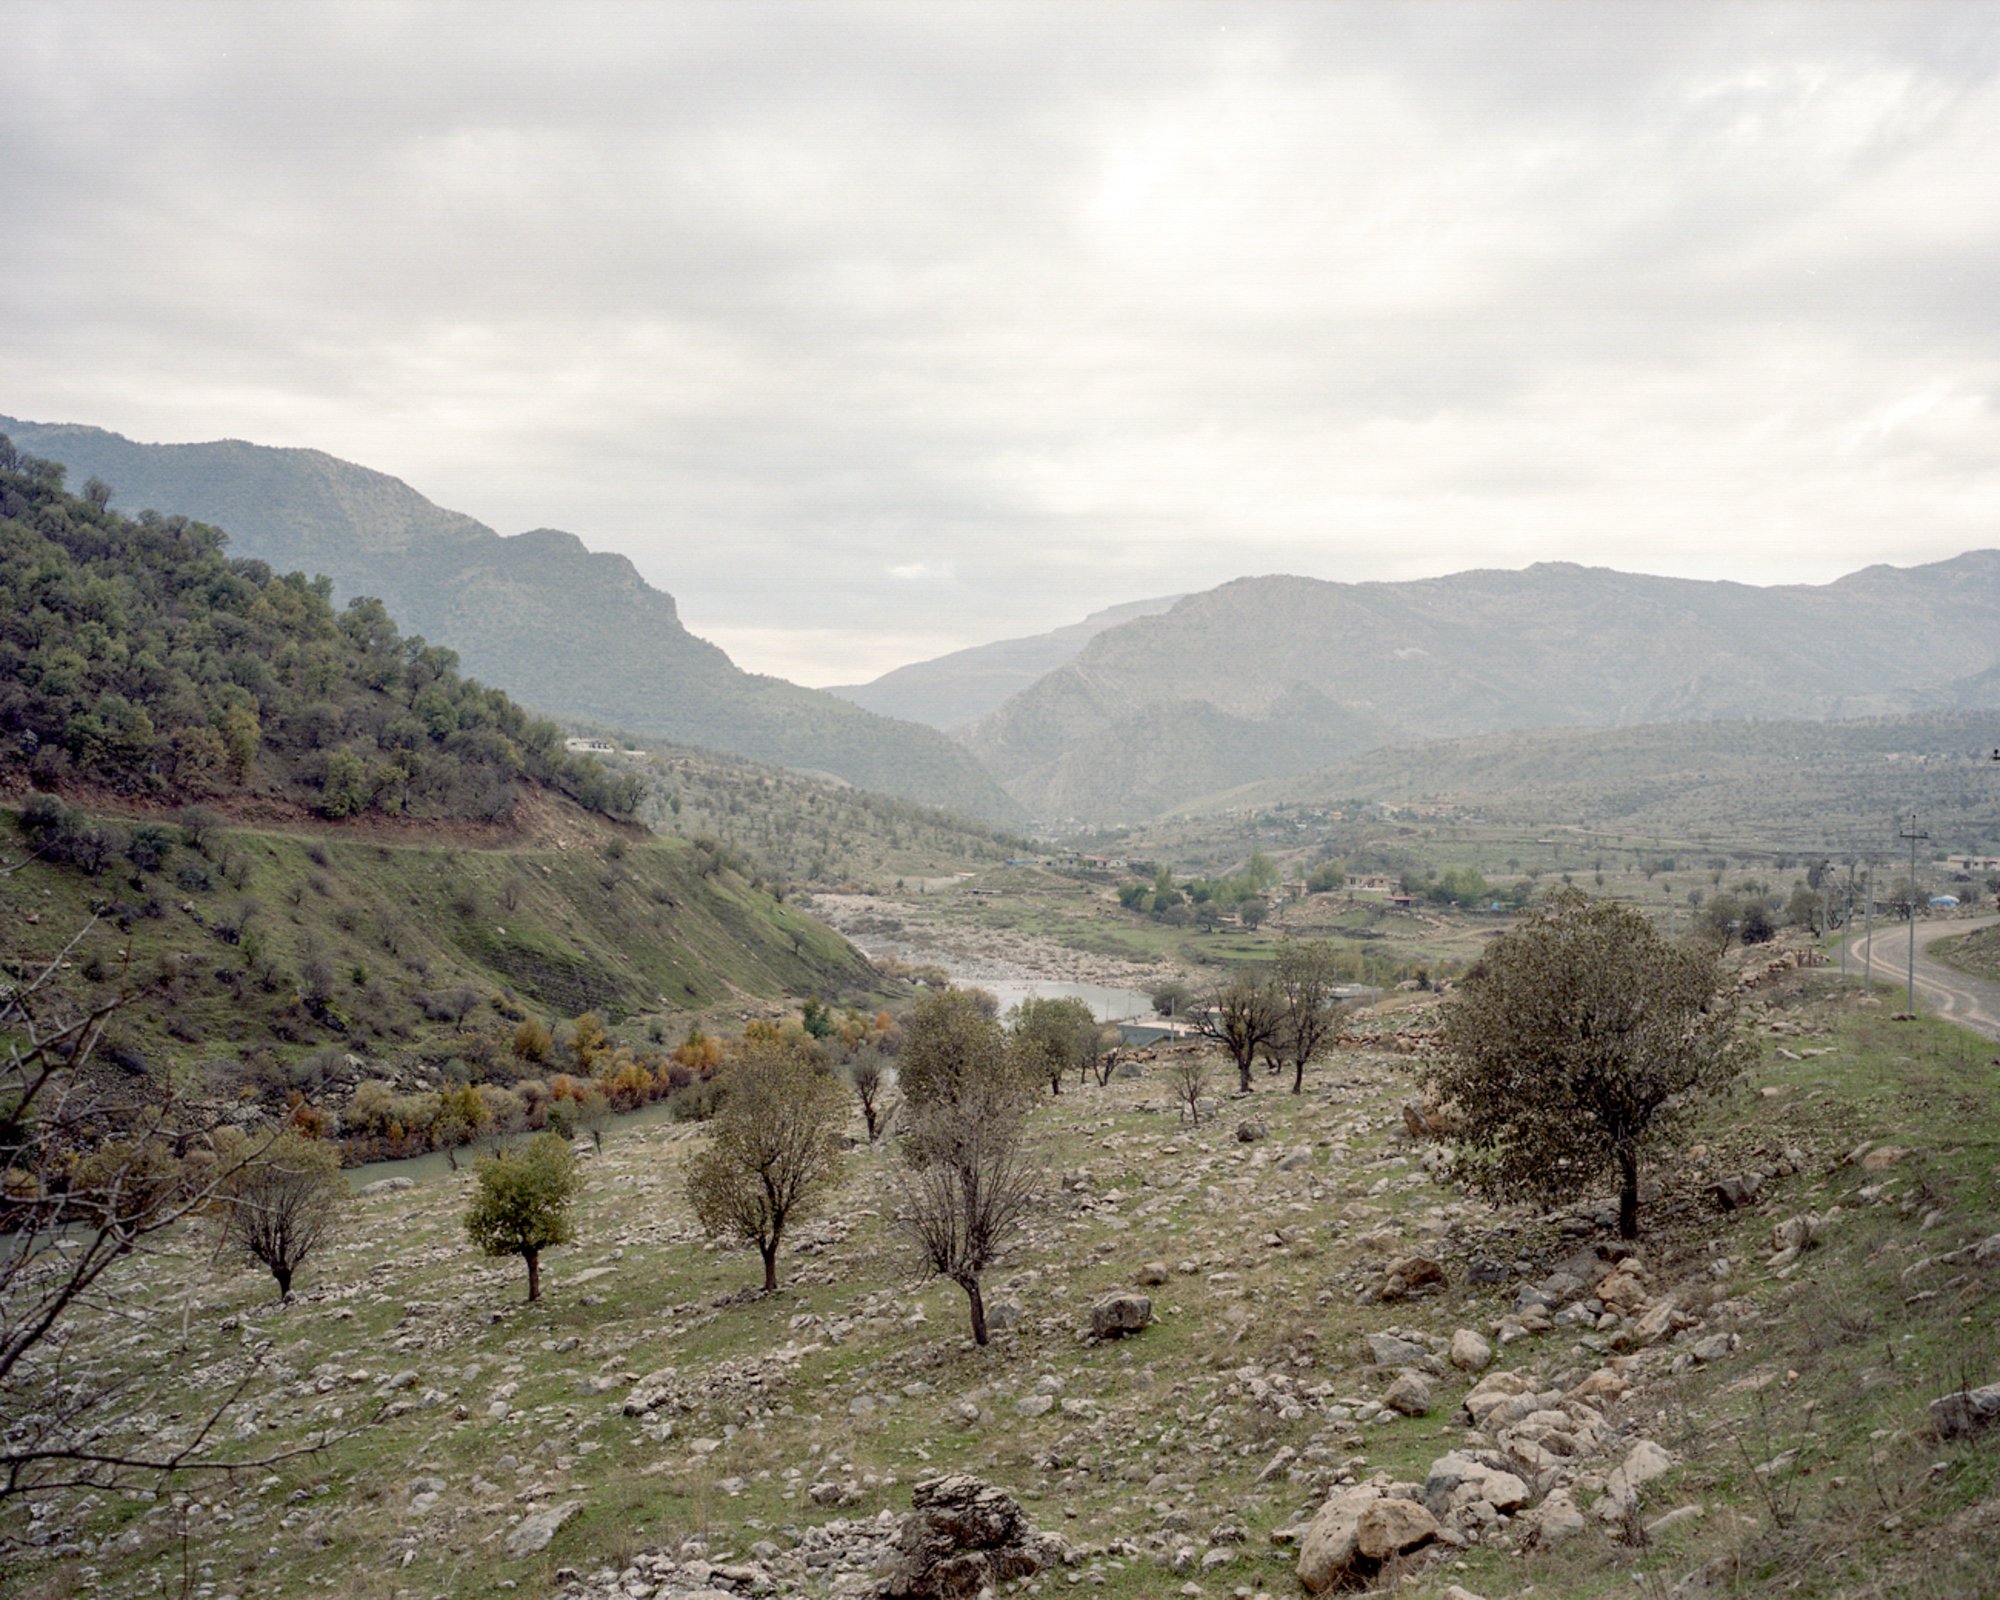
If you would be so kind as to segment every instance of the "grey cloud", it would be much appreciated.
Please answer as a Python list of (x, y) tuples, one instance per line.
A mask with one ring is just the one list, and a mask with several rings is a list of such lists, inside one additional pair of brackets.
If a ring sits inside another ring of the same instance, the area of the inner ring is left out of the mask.
[[(967, 642), (1048, 625), (1116, 600), (1276, 569), (1365, 578), (1547, 556), (1765, 578), (1946, 554), (1988, 537), (1995, 509), (1995, 221), (1982, 170), (2000, 123), (1995, 15), (1967, 5), (674, 5), (159, 5), (15, 0), (16, 72), (0, 111), (18, 246), (0, 285), (11, 341), (6, 409), (168, 439), (234, 434), (351, 455), (505, 529), (556, 523), (631, 555), (692, 621), (768, 650), (787, 625), (822, 679), (867, 675), (868, 626)], [(923, 561), (937, 574), (888, 587), (888, 568)]]

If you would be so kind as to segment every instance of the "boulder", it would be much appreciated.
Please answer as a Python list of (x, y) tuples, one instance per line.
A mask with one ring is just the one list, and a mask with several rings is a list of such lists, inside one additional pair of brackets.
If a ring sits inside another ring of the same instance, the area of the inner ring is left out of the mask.
[(1296, 1574), (1306, 1591), (1316, 1594), (1329, 1590), (1348, 1577), (1359, 1554), (1359, 1525), (1362, 1514), (1381, 1499), (1381, 1489), (1370, 1484), (1338, 1491), (1323, 1504), (1310, 1523), (1301, 1542)]
[(1141, 1330), (1152, 1320), (1152, 1305), (1148, 1296), (1118, 1292), (1101, 1299), (1091, 1307), (1089, 1329), (1092, 1336), (1098, 1338), (1118, 1337)]
[(1359, 1555), (1379, 1563), (1418, 1546), (1437, 1536), (1438, 1524), (1425, 1507), (1413, 1501), (1395, 1498), (1382, 1498), (1363, 1509), (1357, 1521), (1356, 1542)]
[(1424, 1345), (1397, 1335), (1386, 1333), (1370, 1333), (1365, 1338), (1369, 1359), (1375, 1366), (1404, 1366), (1423, 1361), (1429, 1356), (1429, 1351)]
[(1881, 1171), (1897, 1164), (1910, 1154), (1907, 1148), (1894, 1145), (1882, 1145), (1868, 1151), (1862, 1158), (1860, 1164), (1865, 1171)]
[(1268, 1127), (1261, 1119), (1246, 1119), (1236, 1124), (1235, 1137), (1239, 1142), (1250, 1143), (1262, 1141), (1268, 1137)]
[(1536, 1543), (1543, 1545), (1551, 1545), (1585, 1530), (1586, 1522), (1568, 1488), (1558, 1488), (1548, 1495), (1536, 1512)]
[(1067, 1550), (1061, 1540), (1032, 1528), (1012, 1496), (967, 1474), (957, 1474), (920, 1481), (912, 1490), (913, 1511), (902, 1520), (891, 1568), (872, 1592), (880, 1600), (971, 1600), (984, 1589), (996, 1590), (1009, 1580), (1029, 1576), (1061, 1562)]
[(1383, 1403), (1391, 1409), (1405, 1416), (1415, 1417), (1427, 1414), (1434, 1402), (1430, 1383), (1418, 1373), (1406, 1371), (1399, 1375), (1384, 1394)]
[(1763, 1175), (1756, 1172), (1748, 1172), (1720, 1179), (1709, 1186), (1709, 1192), (1724, 1211), (1744, 1208), (1755, 1201), (1763, 1185)]
[(1488, 1366), (1492, 1358), (1492, 1351), (1489, 1341), (1472, 1329), (1460, 1328), (1454, 1332), (1450, 1345), (1449, 1358), (1453, 1367), (1466, 1372), (1481, 1372)]
[(370, 1196), (407, 1191), (415, 1187), (414, 1180), (404, 1177), (390, 1177), (372, 1181), (359, 1187), (355, 1192), (361, 1196)]
[(1462, 1403), (1467, 1414), (1475, 1426), (1484, 1427), (1489, 1416), (1506, 1401), (1527, 1394), (1534, 1394), (1534, 1384), (1530, 1377), (1520, 1372), (1503, 1370), (1487, 1374), (1467, 1394)]
[(1528, 1502), (1529, 1486), (1517, 1475), (1469, 1452), (1453, 1451), (1432, 1462), (1423, 1489), (1424, 1504), (1435, 1516), (1443, 1517), (1482, 1501), (1498, 1512), (1515, 1512)]
[(1153, 1261), (1145, 1264), (1135, 1273), (1135, 1281), (1142, 1286), (1161, 1286), (1169, 1282), (1170, 1274), (1167, 1265), (1161, 1261)]
[(510, 1558), (519, 1559), (545, 1550), (558, 1530), (581, 1509), (581, 1501), (566, 1501), (523, 1518), (507, 1535), (504, 1541), (504, 1551)]
[(1668, 1472), (1674, 1463), (1665, 1449), (1651, 1440), (1640, 1440), (1608, 1478), (1604, 1495), (1593, 1508), (1600, 1519), (1611, 1522), (1622, 1520), (1642, 1487)]
[(2000, 1385), (1990, 1385), (1979, 1388), (1955, 1391), (1931, 1402), (1928, 1409), (1932, 1427), (1940, 1439), (1964, 1437), (1983, 1431), (2000, 1421)]
[(1399, 1259), (1390, 1266), (1377, 1296), (1384, 1301), (1398, 1300), (1419, 1289), (1443, 1285), (1446, 1281), (1443, 1267), (1433, 1259), (1413, 1255)]

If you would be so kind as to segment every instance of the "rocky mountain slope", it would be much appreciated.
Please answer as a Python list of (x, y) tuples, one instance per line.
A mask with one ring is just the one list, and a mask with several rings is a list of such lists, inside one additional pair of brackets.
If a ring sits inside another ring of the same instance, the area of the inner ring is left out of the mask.
[(1401, 583), (1342, 584), (1295, 577), (1246, 578), (1182, 600), (1169, 611), (1101, 632), (1078, 655), (966, 731), (965, 742), (1035, 815), (1112, 821), (1141, 816), (1247, 781), (1302, 772), (1386, 745), (1509, 729), (1735, 719), (1847, 718), (1992, 704), (2000, 651), (2000, 550), (1912, 568), (1872, 567), (1825, 585), (1769, 587), (1661, 578), (1556, 563)]
[(329, 575), (340, 600), (362, 593), (380, 598), (407, 629), (456, 650), (468, 671), (548, 713), (601, 720), (654, 736), (833, 775), (860, 786), (1002, 822), (1019, 819), (1018, 809), (961, 749), (932, 729), (880, 717), (829, 694), (739, 670), (720, 649), (686, 632), (671, 596), (648, 585), (624, 556), (589, 550), (576, 535), (546, 528), (506, 539), (471, 518), (435, 506), (400, 481), (316, 451), (268, 448), (238, 441), (168, 445), (140, 444), (100, 429), (0, 419), (0, 427), (21, 449), (65, 463), (76, 488), (91, 476), (110, 484), (116, 508), (187, 514), (225, 529), (233, 555), (259, 557), (277, 569)]
[(1138, 617), (1156, 615), (1172, 607), (1179, 595), (1119, 604), (1094, 612), (1081, 621), (1045, 633), (972, 647), (929, 660), (900, 667), (868, 683), (828, 687), (827, 691), (878, 713), (950, 730), (970, 724), (1071, 659), (1097, 634)]
[(1388, 1047), (1343, 1049), (1295, 1096), (1262, 1092), (1193, 1128), (1175, 1118), (1165, 1055), (1104, 1089), (1064, 1095), (1036, 1114), (1059, 1185), (987, 1295), (999, 1330), (983, 1351), (965, 1339), (965, 1296), (905, 1271), (887, 1220), (887, 1151), (860, 1144), (843, 1202), (788, 1240), (782, 1290), (756, 1295), (754, 1259), (707, 1245), (684, 1202), (679, 1175), (702, 1135), (687, 1126), (613, 1127), (590, 1168), (576, 1245), (550, 1253), (542, 1302), (523, 1305), (521, 1264), (474, 1255), (460, 1225), (471, 1174), (434, 1171), (363, 1194), (352, 1226), (279, 1305), (263, 1273), (225, 1270), (202, 1249), (145, 1258), (154, 1324), (107, 1315), (82, 1332), (68, 1359), (91, 1377), (173, 1357), (181, 1412), (251, 1380), (226, 1424), (244, 1455), (361, 1422), (321, 1453), (204, 1486), (191, 1503), (45, 1499), (17, 1523), (20, 1586), (88, 1575), (94, 1595), (156, 1595), (193, 1546), (196, 1578), (239, 1593), (588, 1596), (905, 1595), (911, 1499), (964, 1556), (983, 1518), (941, 1531), (935, 1512), (990, 1497), (918, 1486), (965, 1473), (1011, 1496), (991, 1522), (1046, 1566), (1031, 1581), (1110, 1597), (1277, 1595), (1410, 1574), (1413, 1594), (1593, 1600), (1770, 1592), (1837, 1597), (1981, 1594), (1999, 1548), (1988, 1436), (1942, 1435), (1929, 1403), (1997, 1371), (1991, 1296), (2000, 1253), (1984, 1055), (1949, 1028), (1900, 1022), (1822, 975), (1781, 975), (1752, 998), (1762, 1057), (1743, 1105), (1720, 1108), (1682, 1161), (1660, 1164), (1640, 1254), (1607, 1239), (1595, 1203), (1546, 1214), (1473, 1205), (1443, 1181), (1442, 1149), (1407, 1134), (1408, 1055)]

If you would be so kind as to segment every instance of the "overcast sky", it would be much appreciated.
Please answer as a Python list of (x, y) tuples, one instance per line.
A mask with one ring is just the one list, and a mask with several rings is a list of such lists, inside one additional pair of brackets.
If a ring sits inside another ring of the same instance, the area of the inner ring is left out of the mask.
[(1819, 581), (1875, 561), (1910, 563), (2000, 543), (2000, 428), (1994, 402), (2000, 317), (2000, 8), (1992, 5), (1286, 4), (223, 4), (0, 0), (7, 69), (0, 97), (0, 411), (172, 441), (228, 437), (319, 448), (385, 471), (507, 533), (553, 524), (627, 555), (742, 665), (816, 683), (852, 680), (972, 642), (1045, 629), (1104, 605), (1266, 572), (1383, 580), (1551, 559), (1752, 582)]

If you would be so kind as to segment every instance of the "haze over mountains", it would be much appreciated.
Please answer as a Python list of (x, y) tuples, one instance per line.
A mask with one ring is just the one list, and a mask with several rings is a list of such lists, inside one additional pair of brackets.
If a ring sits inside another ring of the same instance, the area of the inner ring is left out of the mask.
[(670, 595), (650, 586), (623, 555), (591, 551), (573, 534), (547, 528), (505, 538), (470, 517), (436, 506), (399, 480), (313, 450), (269, 448), (239, 441), (146, 445), (91, 426), (41, 424), (0, 417), (0, 427), (25, 451), (66, 464), (74, 488), (93, 475), (112, 486), (116, 508), (186, 514), (225, 529), (234, 554), (261, 558), (277, 569), (327, 574), (342, 601), (360, 593), (379, 597), (404, 627), (457, 651), (467, 671), (547, 713), (598, 719), (637, 732), (839, 777), (857, 785), (1003, 823), (1020, 820), (1019, 810), (964, 750), (933, 729), (877, 716), (835, 696), (738, 669), (720, 649), (686, 632)]
[(1287, 575), (1244, 578), (1200, 594), (1127, 603), (1043, 635), (976, 646), (827, 693), (744, 672), (681, 625), (671, 596), (648, 585), (624, 556), (590, 551), (573, 535), (548, 528), (507, 538), (386, 476), (317, 452), (241, 444), (141, 445), (96, 428), (0, 421), (21, 447), (111, 484), (116, 507), (184, 512), (225, 528), (236, 553), (331, 576), (341, 595), (377, 594), (409, 628), (458, 651), (467, 669), (541, 709), (813, 772), (994, 821), (1132, 822), (1255, 783), (1266, 800), (1294, 780), (1375, 750), (1515, 730), (1757, 720), (1826, 721), (2000, 706), (2000, 551), (1982, 550), (1917, 568), (1872, 567), (1827, 584), (1771, 587), (1636, 575), (1557, 562), (1399, 583), (1340, 583)]
[(966, 743), (1034, 815), (1106, 821), (1137, 819), (1248, 781), (1305, 773), (1377, 747), (1510, 729), (1766, 718), (1821, 720), (1993, 705), (2000, 652), (2000, 551), (1984, 550), (1918, 568), (1871, 567), (1828, 584), (1769, 587), (1652, 577), (1558, 563), (1400, 583), (1343, 584), (1298, 577), (1250, 577), (1182, 600), (1169, 611), (1102, 632), (1071, 660), (967, 730)]
[(949, 732), (966, 726), (1073, 658), (1093, 638), (1105, 630), (1133, 619), (1166, 611), (1182, 597), (1177, 595), (1120, 604), (1094, 612), (1079, 622), (1036, 635), (975, 646), (897, 668), (866, 684), (830, 686), (827, 691), (884, 715), (920, 722)]

